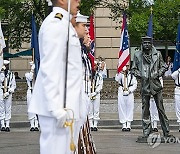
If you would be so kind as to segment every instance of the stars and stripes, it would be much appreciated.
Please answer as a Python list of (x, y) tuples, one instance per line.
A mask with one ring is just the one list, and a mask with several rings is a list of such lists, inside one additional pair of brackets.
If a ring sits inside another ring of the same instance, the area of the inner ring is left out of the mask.
[(118, 69), (118, 73), (122, 71), (122, 69), (130, 60), (129, 45), (129, 39), (127, 27), (126, 16), (125, 12), (123, 15), (123, 20), (121, 33), (120, 46), (119, 54)]

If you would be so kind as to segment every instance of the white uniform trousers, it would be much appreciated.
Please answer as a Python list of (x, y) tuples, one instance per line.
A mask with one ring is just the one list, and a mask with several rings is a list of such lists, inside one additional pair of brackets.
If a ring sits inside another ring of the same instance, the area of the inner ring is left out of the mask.
[(95, 100), (91, 100), (90, 102), (89, 115), (89, 119), (98, 120), (100, 119), (99, 115), (100, 101), (100, 94), (99, 92), (96, 96)]
[[(38, 115), (39, 119), (40, 129), (41, 127), (40, 144), (40, 154), (73, 154), (72, 150), (71, 152), (70, 149), (70, 129), (69, 127), (65, 128), (61, 128), (57, 127), (57, 122), (55, 118)], [(80, 130), (78, 122), (75, 122), (74, 127), (74, 142), (76, 146), (77, 147), (79, 132)]]
[[(30, 89), (28, 89), (27, 92), (27, 107), (29, 108), (31, 98), (32, 94)], [(28, 118), (29, 120), (33, 119), (37, 119), (37, 118), (36, 114), (28, 112)]]
[(177, 122), (180, 124), (180, 88), (178, 89), (179, 88), (175, 88), (175, 109), (177, 118)]
[(3, 99), (3, 101), (1, 98), (0, 103), (0, 119), (3, 120), (1, 119), (10, 120), (11, 118), (11, 113), (12, 99), (12, 94), (9, 94), (8, 98)]
[(159, 121), (159, 116), (158, 112), (155, 101), (154, 102), (154, 98), (151, 98), (150, 101), (150, 110), (151, 122), (158, 121)]
[(124, 123), (133, 121), (133, 117), (134, 103), (134, 95), (135, 94), (131, 93), (127, 96), (123, 96), (123, 93), (122, 92), (118, 92), (118, 105), (119, 119), (120, 123)]
[(87, 93), (83, 92), (82, 93), (82, 103), (80, 107), (81, 109), (80, 115), (81, 121), (81, 126), (86, 123), (87, 118), (90, 106), (90, 98)]

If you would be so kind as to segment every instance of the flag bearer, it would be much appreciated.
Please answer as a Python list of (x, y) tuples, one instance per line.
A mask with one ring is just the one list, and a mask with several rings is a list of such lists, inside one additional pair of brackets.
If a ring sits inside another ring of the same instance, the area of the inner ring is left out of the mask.
[(11, 132), (10, 131), (10, 127), (9, 123), (10, 125), (11, 114), (12, 98), (12, 94), (13, 94), (16, 87), (15, 75), (9, 70), (9, 65), (10, 61), (6, 60), (4, 60), (4, 66), (5, 64), (4, 73), (4, 77), (5, 75), (4, 81), (2, 85), (3, 85), (3, 101), (0, 101), (1, 102), (0, 105), (0, 111), (1, 127), (1, 131)]
[[(27, 92), (27, 106), (29, 107), (30, 102), (32, 94), (33, 88), (33, 86), (34, 82), (33, 84), (34, 74), (35, 65), (32, 61), (30, 62), (29, 62), (31, 66), (31, 71), (26, 73), (25, 74), (26, 79), (28, 87)], [(28, 116), (30, 123), (30, 131), (39, 131), (38, 124), (38, 122), (37, 115), (33, 113), (28, 112)]]
[(118, 96), (118, 104), (119, 120), (121, 124), (122, 122), (122, 131), (130, 131), (131, 129), (131, 123), (133, 120), (134, 101), (134, 95), (133, 93), (137, 87), (137, 81), (136, 79), (129, 70), (129, 63), (127, 63), (127, 65), (123, 67), (123, 71), (121, 71), (118, 75), (117, 73), (115, 79), (118, 83), (119, 81)]
[(99, 115), (100, 101), (100, 93), (102, 89), (103, 85), (103, 79), (102, 74), (99, 72), (100, 68), (99, 70), (99, 65), (95, 60), (95, 74), (93, 78), (92, 89), (92, 93), (90, 95), (91, 99), (89, 113), (89, 123), (92, 131), (96, 131), (98, 130), (97, 128), (98, 120), (100, 119)]

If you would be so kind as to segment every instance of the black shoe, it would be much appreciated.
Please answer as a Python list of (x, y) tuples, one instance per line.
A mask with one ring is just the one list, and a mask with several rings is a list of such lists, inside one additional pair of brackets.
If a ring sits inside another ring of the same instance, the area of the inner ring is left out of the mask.
[(6, 127), (5, 131), (8, 132), (10, 132), (10, 128), (8, 127)]
[(159, 129), (155, 128), (154, 127), (153, 132), (158, 132), (158, 130)]
[(94, 127), (93, 131), (94, 129), (94, 131), (98, 131), (97, 127)]
[(1, 131), (5, 131), (5, 127), (3, 127), (2, 126)]
[(94, 128), (92, 127), (90, 127), (91, 131), (94, 131)]
[(39, 129), (40, 128), (36, 127), (35, 126), (34, 131), (39, 131)]
[(32, 127), (31, 126), (30, 131), (35, 131), (35, 129), (36, 128)]
[(180, 128), (179, 131), (180, 133)]
[(130, 130), (132, 129), (128, 128), (125, 130), (130, 132)]
[(126, 131), (126, 128), (122, 128), (122, 131)]

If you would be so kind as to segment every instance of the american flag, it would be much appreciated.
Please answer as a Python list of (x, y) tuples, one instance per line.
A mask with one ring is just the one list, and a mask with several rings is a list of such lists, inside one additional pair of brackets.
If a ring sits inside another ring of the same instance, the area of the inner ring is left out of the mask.
[(95, 48), (94, 33), (94, 17), (92, 16), (90, 16), (90, 22), (89, 33), (91, 41), (91, 49), (89, 53), (88, 54), (89, 57), (91, 62), (92, 71), (94, 71), (94, 67), (95, 55)]
[(118, 73), (123, 70), (121, 69), (130, 61), (129, 46), (128, 30), (127, 29), (126, 15), (124, 12), (123, 16), (123, 20), (121, 32), (120, 47), (119, 54), (118, 69)]

